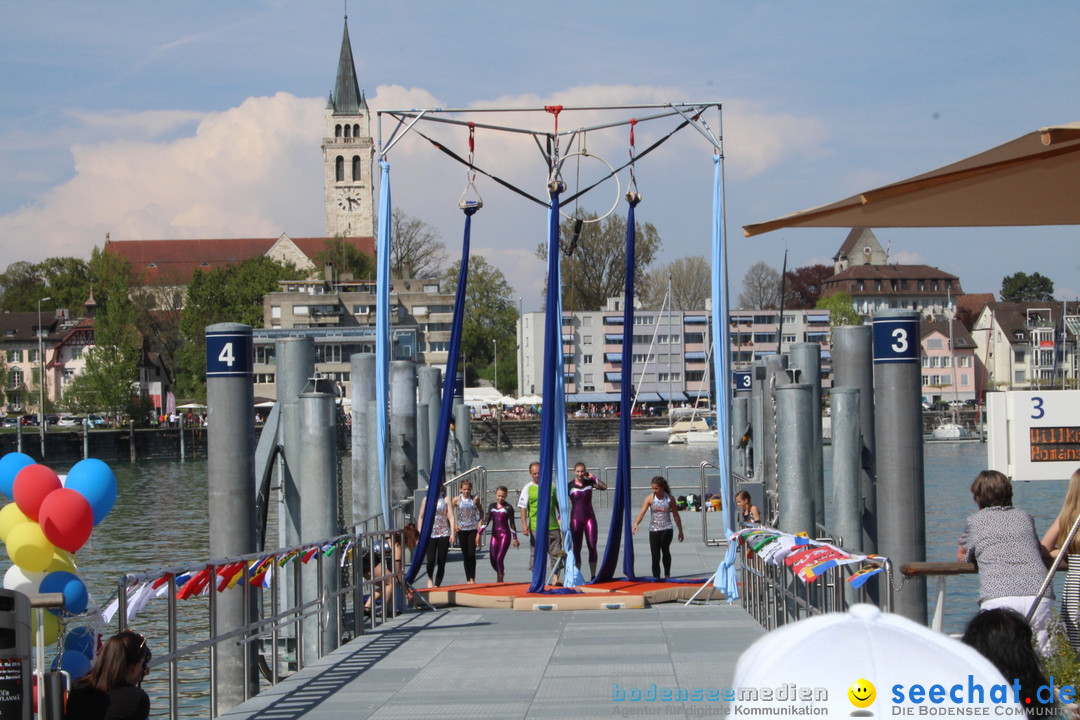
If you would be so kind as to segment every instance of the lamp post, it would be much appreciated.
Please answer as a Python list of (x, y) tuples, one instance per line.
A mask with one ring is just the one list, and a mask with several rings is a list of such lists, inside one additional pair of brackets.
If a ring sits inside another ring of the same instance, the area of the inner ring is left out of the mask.
[(492, 338), (493, 345), (494, 349), (494, 380), (495, 388), (498, 392), (498, 367), (497, 344), (497, 338)]
[(40, 370), (39, 379), (40, 405), (39, 406), (39, 428), (42, 461), (45, 457), (45, 420), (44, 416), (45, 402), (45, 368), (43, 346), (43, 339), (42, 316), (41, 306), (43, 302), (51, 300), (51, 297), (44, 297), (37, 300), (38, 316), (37, 335), (38, 333), (39, 366)]

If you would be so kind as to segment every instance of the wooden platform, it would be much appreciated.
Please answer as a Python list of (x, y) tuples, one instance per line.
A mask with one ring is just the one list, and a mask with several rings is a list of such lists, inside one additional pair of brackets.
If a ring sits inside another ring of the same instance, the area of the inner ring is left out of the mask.
[[(438, 607), (466, 607), (490, 609), (511, 609), (517, 611), (640, 609), (656, 604), (689, 600), (708, 581), (707, 577), (673, 582), (641, 582), (624, 580), (580, 586), (575, 593), (552, 592), (548, 593), (528, 593), (528, 583), (463, 584), (418, 590), (431, 605)], [(723, 599), (721, 591), (709, 587), (702, 593), (702, 597), (714, 600)]]

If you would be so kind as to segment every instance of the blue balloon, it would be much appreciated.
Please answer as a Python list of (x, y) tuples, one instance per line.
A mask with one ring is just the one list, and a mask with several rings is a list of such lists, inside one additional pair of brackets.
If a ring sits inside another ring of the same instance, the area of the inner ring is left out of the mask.
[(4, 455), (0, 460), (0, 491), (8, 498), (13, 500), (13, 483), (18, 472), (28, 465), (35, 464), (35, 460), (29, 456), (25, 454), (17, 452), (12, 452)]
[[(86, 611), (89, 600), (88, 591), (85, 584), (78, 576), (66, 571), (54, 571), (46, 575), (42, 580), (39, 586), (39, 593), (61, 593), (64, 598), (64, 613), (72, 615), (78, 615)], [(50, 609), (55, 614), (59, 615), (61, 611)]]
[(97, 643), (97, 634), (92, 628), (84, 626), (74, 627), (68, 631), (65, 637), (64, 644), (64, 649), (80, 652), (92, 660), (95, 654)]
[(80, 493), (86, 498), (92, 509), (95, 526), (101, 522), (113, 507), (117, 497), (117, 481), (115, 475), (109, 466), (98, 459), (88, 458), (77, 463), (69, 470), (64, 486)]
[(68, 672), (73, 680), (77, 679), (87, 674), (90, 670), (92, 666), (92, 662), (87, 656), (80, 652), (71, 650), (66, 650), (55, 658), (51, 666), (52, 670), (62, 669), (64, 671)]

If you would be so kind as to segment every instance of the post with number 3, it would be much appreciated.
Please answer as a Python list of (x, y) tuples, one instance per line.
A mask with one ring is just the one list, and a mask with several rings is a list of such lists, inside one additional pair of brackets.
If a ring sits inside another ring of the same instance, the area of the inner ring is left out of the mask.
[[(878, 516), (878, 552), (890, 558), (896, 567), (909, 562), (921, 562), (926, 560), (925, 528), (924, 467), (922, 435), (920, 343), (920, 317), (918, 312), (907, 310), (880, 310), (873, 317), (874, 417), (876, 441), (876, 473)], [(894, 611), (924, 625), (927, 619), (925, 578), (908, 578), (895, 600)]]
[[(208, 467), (210, 558), (235, 557), (256, 552), (255, 511), (253, 352), (253, 335), (251, 326), (233, 323), (222, 323), (206, 327)], [(235, 706), (258, 691), (256, 643), (219, 648), (216, 683), (220, 701), (225, 708)], [(225, 593), (217, 601), (217, 629), (244, 627), (254, 616), (256, 596), (253, 592), (245, 604), (244, 593)]]

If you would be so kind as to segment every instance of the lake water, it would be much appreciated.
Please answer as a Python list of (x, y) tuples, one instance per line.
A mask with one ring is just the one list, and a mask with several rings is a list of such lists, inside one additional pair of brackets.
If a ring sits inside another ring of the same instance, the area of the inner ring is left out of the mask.
[[(118, 501), (109, 516), (95, 529), (92, 538), (78, 554), (80, 571), (95, 600), (102, 603), (116, 594), (116, 584), (122, 574), (205, 561), (208, 555), (206, 460), (154, 461), (114, 465), (119, 487)], [(929, 560), (953, 560), (963, 520), (975, 509), (969, 489), (972, 478), (986, 465), (986, 445), (979, 443), (931, 443), (924, 446), (926, 503), (927, 554)], [(654, 473), (668, 474), (680, 495), (690, 491), (701, 461), (715, 462), (715, 454), (700, 446), (637, 445), (634, 449), (633, 486), (644, 488)], [(1055, 517), (1064, 495), (1066, 480), (1036, 483), (1016, 483), (1014, 503), (1032, 513), (1041, 534)], [(501, 484), (516, 488), (528, 480), (523, 469), (536, 457), (536, 450), (484, 451), (473, 462), (487, 467), (489, 490)], [(947, 631), (959, 632), (976, 609), (977, 576), (951, 577), (948, 582)], [(582, 460), (599, 476), (613, 478), (616, 447), (590, 447), (570, 450), (569, 464)], [(184, 694), (198, 705), (206, 682), (205, 661), (195, 658), (181, 669)], [(139, 631), (164, 643), (164, 601), (154, 601), (137, 620)], [(832, 497), (829, 485), (830, 448), (825, 448), (826, 498)], [(183, 621), (196, 625), (203, 621), (192, 603), (192, 612)], [(149, 691), (165, 679), (163, 671), (151, 674)], [(933, 582), (929, 600), (933, 602)], [(66, 468), (54, 467), (61, 474)]]

